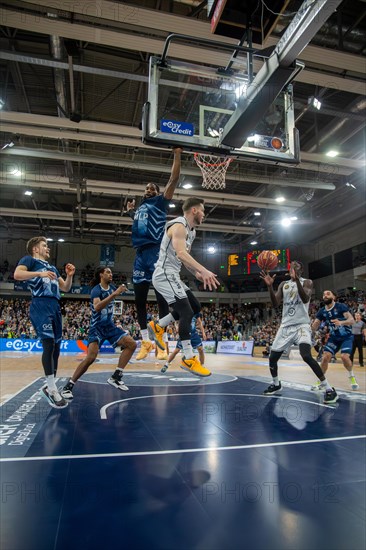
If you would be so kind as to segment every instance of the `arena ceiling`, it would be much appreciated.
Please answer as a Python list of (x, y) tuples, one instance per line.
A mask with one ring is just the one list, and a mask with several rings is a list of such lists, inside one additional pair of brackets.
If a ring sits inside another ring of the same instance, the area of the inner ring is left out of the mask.
[[(194, 0), (137, 0), (128, 2), (39, 0), (35, 1), (3, 0), (1, 15), (0, 56), (1, 84), (0, 98), (4, 103), (1, 113), (1, 229), (3, 238), (24, 238), (39, 233), (76, 242), (111, 242), (130, 245), (130, 218), (123, 214), (128, 198), (142, 196), (145, 183), (152, 181), (163, 187), (168, 180), (172, 159), (171, 151), (142, 145), (140, 127), (142, 107), (147, 97), (148, 60), (151, 54), (161, 55), (166, 37), (172, 32), (212, 39), (206, 3)], [(291, 167), (250, 160), (234, 161), (228, 170), (226, 191), (202, 191), (200, 174), (191, 154), (183, 153), (181, 182), (175, 197), (176, 213), (181, 200), (197, 193), (205, 199), (207, 219), (199, 235), (205, 240), (241, 245), (255, 239), (260, 243), (277, 242), (287, 238), (279, 220), (284, 216), (297, 216), (291, 227), (292, 240), (310, 241), (340, 226), (359, 220), (365, 213), (365, 52), (366, 2), (359, 0), (345, 0), (298, 57), (307, 65), (294, 82), (296, 125), (301, 135), (301, 164)], [(282, 15), (274, 18), (270, 34), (259, 48), (269, 48), (276, 44), (288, 21), (287, 15), (300, 7), (301, 1), (276, 2), (285, 7)], [(213, 51), (203, 46), (195, 50), (195, 62), (219, 66), (229, 62), (230, 54), (218, 48)], [(174, 57), (191, 61), (192, 50), (184, 44), (174, 47)], [(323, 106), (318, 111), (307, 103), (310, 97), (318, 98)], [(270, 15), (259, 0), (256, 4), (265, 21)], [(330, 149), (338, 149), (339, 156), (332, 159), (324, 154)], [(279, 204), (274, 200), (279, 193), (286, 197), (286, 202)], [(236, 45), (237, 39), (214, 37)], [(182, 189), (185, 181), (194, 184), (191, 190)]]

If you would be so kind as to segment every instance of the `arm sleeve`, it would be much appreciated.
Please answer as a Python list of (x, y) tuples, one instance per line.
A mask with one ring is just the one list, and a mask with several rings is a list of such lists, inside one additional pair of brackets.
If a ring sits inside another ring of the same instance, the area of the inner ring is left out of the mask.
[(323, 315), (322, 310), (319, 310), (316, 315), (316, 319), (320, 320), (321, 322), (323, 319)]
[(19, 266), (20, 265), (27, 267), (28, 271), (33, 271), (32, 266), (33, 268), (34, 262), (34, 260), (32, 256), (27, 255), (20, 259), (17, 265)]
[(101, 290), (99, 284), (92, 289), (90, 297), (92, 301), (95, 298), (100, 298), (101, 294)]
[(136, 209), (132, 209), (128, 211), (127, 214), (133, 221), (134, 219), (134, 217), (136, 213)]

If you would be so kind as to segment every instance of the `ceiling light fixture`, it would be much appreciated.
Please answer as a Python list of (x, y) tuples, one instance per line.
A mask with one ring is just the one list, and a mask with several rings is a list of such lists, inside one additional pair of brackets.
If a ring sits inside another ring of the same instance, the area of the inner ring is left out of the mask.
[(326, 153), (326, 157), (327, 156), (331, 158), (337, 157), (339, 154), (339, 152), (335, 150), (330, 150)]
[(29, 190), (27, 190), (23, 193), (27, 196), (32, 196), (33, 192)]
[(281, 196), (279, 196), (275, 198), (275, 201), (279, 203), (284, 202), (286, 200), (285, 197)]
[(193, 187), (192, 184), (188, 183), (187, 183), (183, 185), (182, 188), (187, 189), (191, 189)]

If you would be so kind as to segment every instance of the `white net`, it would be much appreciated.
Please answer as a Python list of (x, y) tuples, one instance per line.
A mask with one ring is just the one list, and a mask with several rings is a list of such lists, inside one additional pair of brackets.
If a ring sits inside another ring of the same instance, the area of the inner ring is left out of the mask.
[(207, 189), (216, 190), (225, 189), (225, 178), (227, 169), (233, 158), (208, 154), (195, 153), (194, 157), (197, 164), (201, 170), (203, 179), (202, 183), (202, 187)]

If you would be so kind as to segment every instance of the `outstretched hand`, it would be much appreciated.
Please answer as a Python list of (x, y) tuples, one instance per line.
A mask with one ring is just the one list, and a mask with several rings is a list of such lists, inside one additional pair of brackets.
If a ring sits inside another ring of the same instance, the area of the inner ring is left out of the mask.
[(220, 283), (217, 278), (216, 274), (213, 273), (206, 269), (202, 269), (201, 271), (197, 271), (196, 274), (196, 278), (202, 282), (204, 286), (204, 290), (208, 289), (210, 291), (214, 290), (220, 286)]
[(299, 274), (298, 272), (294, 267), (290, 267), (289, 274), (291, 278), (295, 280), (299, 280)]
[(272, 277), (269, 273), (269, 272), (262, 270), (260, 273), (260, 278), (265, 282), (268, 287), (272, 285), (276, 277), (276, 275), (275, 273)]
[(135, 199), (131, 200), (133, 201), (127, 201), (127, 207), (126, 205), (127, 212), (135, 208)]

